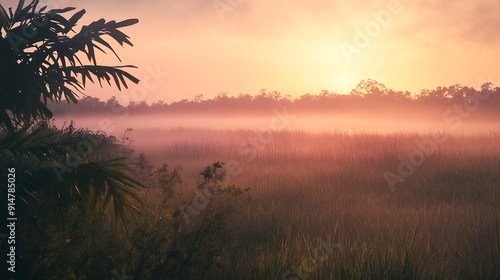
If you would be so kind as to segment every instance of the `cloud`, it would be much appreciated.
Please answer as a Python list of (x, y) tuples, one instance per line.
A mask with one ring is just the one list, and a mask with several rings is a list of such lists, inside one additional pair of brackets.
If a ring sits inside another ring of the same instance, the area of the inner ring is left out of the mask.
[(499, 11), (500, 7), (500, 1), (478, 1), (475, 5), (474, 9), (468, 14), (467, 25), (463, 27), (462, 35), (465, 40), (469, 40), (480, 43), (493, 44), (500, 42), (500, 15)]
[(416, 38), (426, 38), (438, 43), (449, 42), (454, 44), (467, 43), (476, 43), (490, 45), (496, 44), (500, 38), (500, 13), (498, 13), (500, 6), (500, 1), (487, 0), (469, 1), (464, 0), (458, 1), (435, 0), (433, 1), (422, 1), (410, 6), (405, 12), (408, 12), (408, 17), (412, 18), (406, 29), (407, 35)]

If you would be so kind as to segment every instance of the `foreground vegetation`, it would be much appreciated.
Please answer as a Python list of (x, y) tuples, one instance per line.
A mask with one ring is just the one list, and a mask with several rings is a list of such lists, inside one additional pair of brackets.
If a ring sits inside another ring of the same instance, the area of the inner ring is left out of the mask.
[[(117, 228), (108, 216), (95, 216), (82, 220), (74, 213), (72, 227), (61, 229), (53, 219), (42, 228), (46, 235), (37, 238), (34, 230), (23, 229), (23, 233), (30, 232), (31, 245), (44, 244), (31, 266), (35, 274), (52, 275), (52, 279), (67, 278), (113, 279), (113, 275), (125, 272), (140, 279), (498, 279), (500, 263), (499, 223), (500, 175), (500, 152), (497, 135), (450, 136), (403, 184), (398, 184), (392, 193), (384, 177), (385, 170), (396, 170), (401, 158), (408, 156), (415, 148), (415, 139), (425, 139), (427, 135), (407, 134), (378, 135), (337, 133), (309, 134), (298, 132), (276, 132), (272, 142), (262, 146), (255, 158), (249, 162), (238, 146), (245, 140), (257, 135), (258, 131), (207, 131), (178, 129), (163, 132), (173, 138), (162, 147), (135, 147), (135, 153), (117, 146), (118, 152), (130, 155), (136, 178), (147, 186), (140, 194), (143, 201), (142, 212), (131, 215), (127, 221), (129, 229)], [(219, 176), (206, 179), (200, 173), (206, 164), (216, 158), (239, 163), (242, 172), (224, 175), (216, 165), (210, 166)], [(195, 194), (214, 187), (222, 190), (205, 202)], [(252, 199), (248, 201), (243, 190), (228, 187), (234, 184), (251, 188)], [(176, 169), (162, 166), (164, 160), (181, 167)], [(192, 204), (197, 211), (185, 211)], [(191, 140), (198, 134), (200, 141)], [(143, 133), (136, 131), (137, 137)]]
[[(20, 0), (16, 9), (7, 9), (0, 5), (0, 47), (1, 51), (0, 107), (0, 180), (11, 184), (0, 189), (0, 199), (11, 204), (0, 211), (2, 221), (16, 215), (15, 230), (10, 230), (9, 243), (15, 234), (15, 250), (0, 241), (1, 252), (15, 252), (9, 265), (15, 276), (2, 269), (0, 279), (211, 279), (500, 279), (499, 189), (500, 151), (498, 134), (450, 136), (422, 152), (418, 165), (405, 173), (401, 169), (416, 150), (415, 139), (430, 140), (432, 135), (406, 134), (357, 134), (335, 133), (312, 134), (286, 131), (227, 131), (185, 130), (163, 131), (171, 140), (132, 149), (128, 128), (122, 140), (70, 125), (60, 130), (41, 120), (53, 117), (47, 101), (77, 103), (77, 92), (84, 91), (87, 82), (107, 83), (121, 89), (140, 81), (124, 70), (133, 66), (111, 67), (97, 64), (95, 50), (116, 52), (102, 36), (121, 45), (132, 45), (128, 36), (118, 29), (136, 24), (139, 20), (95, 21), (76, 32), (74, 28), (85, 13), (83, 9), (68, 17), (63, 16), (75, 8), (47, 10), (34, 0), (29, 3)], [(496, 110), (500, 89), (487, 82), (479, 91), (467, 87), (455, 86), (422, 92), (418, 99), (423, 104), (438, 104), (439, 110), (457, 102), (469, 112), (459, 117), (449, 109), (442, 118), (455, 128), (481, 105), (489, 121)], [(318, 104), (336, 105), (345, 98), (325, 91), (316, 97), (308, 95), (293, 102), (275, 92), (254, 98), (243, 95), (236, 100), (223, 94), (214, 100), (225, 108), (237, 103), (243, 107), (268, 99), (280, 105), (307, 104), (316, 111)], [(398, 107), (411, 99), (408, 92), (395, 92), (370, 79), (360, 84), (347, 99), (385, 106), (391, 99)], [(112, 98), (103, 108), (125, 109)], [(161, 131), (143, 131), (138, 135), (160, 137)], [(205, 103), (200, 95), (189, 106)], [(146, 103), (128, 105), (148, 109)], [(1, 253), (0, 261), (5, 264), (8, 255)], [(83, 53), (90, 65), (80, 62)], [(386, 175), (397, 169), (399, 175)]]
[[(306, 133), (298, 131), (276, 131), (271, 140), (254, 147), (250, 143), (261, 132), (253, 131), (175, 129), (150, 131), (128, 131), (121, 140), (110, 136), (88, 157), (97, 162), (103, 158), (128, 156), (129, 176), (143, 185), (136, 194), (142, 203), (137, 205), (140, 211), (128, 211), (123, 223), (117, 223), (112, 204), (101, 211), (91, 211), (91, 201), (62, 208), (50, 193), (36, 192), (36, 199), (24, 196), (26, 203), (19, 210), (21, 225), (18, 231), (19, 276), (24, 279), (124, 279), (128, 276), (138, 279), (500, 279), (500, 157), (499, 136), (495, 134), (448, 136), (403, 183), (398, 183), (392, 192), (384, 176), (385, 172), (397, 170), (402, 158), (407, 158), (416, 147), (415, 140), (431, 137), (423, 134)], [(53, 132), (61, 139), (70, 139), (72, 144), (97, 134), (70, 126), (61, 131), (42, 124), (43, 133)], [(165, 140), (154, 146), (134, 146), (132, 140), (154, 135)], [(256, 152), (252, 158), (246, 151), (253, 147)]]
[[(255, 158), (250, 159), (242, 147), (249, 148), (250, 139), (259, 135), (257, 131), (226, 131), (177, 129), (161, 131), (135, 131), (130, 137), (148, 137), (148, 132), (166, 140), (161, 145), (146, 147), (136, 146), (135, 150), (145, 152), (141, 165), (159, 165), (165, 161), (181, 166), (177, 174), (185, 180), (178, 184), (178, 190), (185, 192), (195, 186), (200, 179), (199, 172), (207, 162), (221, 159), (234, 165), (226, 178), (228, 186), (234, 184), (251, 190), (252, 201), (232, 204), (233, 215), (226, 217), (223, 230), (217, 242), (210, 242), (204, 257), (213, 255), (212, 264), (206, 274), (184, 279), (498, 279), (500, 275), (500, 157), (499, 136), (494, 134), (484, 135), (448, 136), (405, 181), (392, 192), (384, 176), (385, 172), (397, 169), (402, 157), (408, 157), (416, 148), (415, 140), (432, 137), (424, 134), (369, 134), (325, 133), (311, 134), (287, 131), (276, 132), (272, 140), (259, 146)], [(143, 192), (144, 208), (157, 213), (165, 195), (163, 189), (152, 187)], [(134, 226), (152, 229), (138, 235), (145, 239), (153, 239), (162, 230), (155, 226), (154, 216), (148, 214)], [(166, 233), (160, 243), (177, 238), (167, 226), (172, 219), (166, 211), (163, 217)], [(108, 267), (127, 267), (129, 272), (140, 273), (128, 262), (108, 265)], [(179, 201), (172, 199), (169, 205), (178, 210)], [(103, 244), (113, 244), (116, 240), (111, 239)], [(172, 274), (170, 279), (183, 279)], [(145, 266), (142, 270), (147, 271), (153, 268)], [(167, 274), (163, 276), (155, 279), (167, 279)]]

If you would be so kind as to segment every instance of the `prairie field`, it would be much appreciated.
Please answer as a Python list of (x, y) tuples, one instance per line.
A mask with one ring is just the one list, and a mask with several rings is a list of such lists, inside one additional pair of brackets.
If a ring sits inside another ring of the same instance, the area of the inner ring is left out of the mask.
[(43, 280), (392, 280), (500, 280), (500, 84), (498, 76), (500, 1), (325, 1), (200, 1), (79, 1), (0, 0), (0, 220), (5, 221), (0, 230), (0, 280), (28, 279)]
[[(200, 173), (207, 165), (220, 161), (227, 173), (224, 184), (247, 188), (251, 199), (237, 204), (231, 210), (221, 250), (215, 261), (220, 269), (209, 277), (215, 279), (500, 279), (500, 135), (496, 133), (443, 134), (402, 132), (382, 133), (344, 132), (339, 131), (307, 132), (300, 130), (282, 130), (173, 128), (134, 130), (125, 144), (133, 148), (136, 154), (143, 153), (150, 165), (159, 166), (165, 163), (172, 167), (180, 166), (179, 172), (182, 181), (177, 188), (188, 193), (203, 179)], [(160, 189), (150, 188), (142, 194), (147, 205), (159, 205)]]

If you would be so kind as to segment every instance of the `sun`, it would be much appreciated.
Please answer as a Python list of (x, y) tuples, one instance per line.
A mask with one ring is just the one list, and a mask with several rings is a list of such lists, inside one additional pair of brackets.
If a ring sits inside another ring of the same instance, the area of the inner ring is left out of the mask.
[(335, 75), (333, 82), (333, 86), (335, 90), (337, 93), (342, 94), (348, 94), (356, 85), (356, 79), (352, 76), (346, 73), (340, 73)]

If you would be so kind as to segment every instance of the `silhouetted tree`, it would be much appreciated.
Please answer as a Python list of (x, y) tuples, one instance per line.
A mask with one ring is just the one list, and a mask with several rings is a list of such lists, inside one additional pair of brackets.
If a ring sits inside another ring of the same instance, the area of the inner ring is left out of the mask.
[[(123, 33), (118, 29), (138, 23), (138, 19), (131, 19), (119, 22), (101, 19), (81, 28), (77, 33), (74, 29), (86, 10), (80, 10), (67, 19), (62, 14), (75, 10), (75, 8), (55, 9), (46, 11), (47, 6), (37, 9), (39, 1), (35, 0), (25, 6), (25, 0), (21, 0), (14, 12), (10, 8), (8, 13), (0, 4), (0, 121), (11, 133), (15, 131), (15, 124), (24, 125), (39, 117), (51, 117), (52, 113), (47, 106), (47, 101), (58, 102), (64, 99), (70, 102), (77, 103), (77, 92), (84, 90), (87, 82), (98, 82), (102, 87), (102, 81), (115, 84), (118, 89), (127, 88), (127, 80), (138, 83), (138, 79), (122, 69), (135, 66), (108, 66), (98, 65), (95, 56), (96, 51), (110, 51), (119, 58), (111, 45), (103, 38), (107, 36), (123, 46), (124, 44), (132, 46), (128, 36)], [(84, 55), (90, 64), (83, 64), (80, 55)]]
[(379, 96), (383, 96), (387, 94), (387, 89), (385, 85), (374, 80), (369, 79), (367, 80), (362, 80), (356, 87), (356, 88), (351, 91), (351, 94), (356, 95), (368, 96), (369, 95)]
[[(133, 190), (141, 185), (125, 174), (126, 166), (120, 158), (95, 160), (93, 156), (101, 142), (102, 138), (89, 132), (76, 134), (75, 130), (70, 129), (65, 140), (60, 138), (57, 132), (49, 130), (30, 127), (34, 120), (51, 117), (52, 113), (47, 106), (49, 101), (58, 102), (64, 99), (77, 104), (77, 93), (85, 89), (87, 81), (112, 84), (120, 89), (127, 86), (127, 80), (138, 84), (138, 79), (122, 69), (135, 66), (105, 66), (97, 64), (95, 51), (111, 51), (118, 57), (112, 46), (103, 38), (107, 36), (121, 45), (132, 45), (128, 37), (118, 29), (138, 23), (138, 19), (131, 19), (119, 22), (101, 19), (81, 28), (79, 32), (74, 31), (77, 23), (85, 13), (85, 9), (79, 11), (66, 19), (63, 14), (76, 9), (70, 8), (47, 10), (47, 7), (37, 8), (39, 1), (35, 0), (26, 5), (24, 0), (20, 0), (15, 11), (9, 8), (9, 14), (0, 4), (0, 128), (5, 127), (8, 133), (0, 129), (0, 164), (21, 167), (26, 192), (30, 195), (46, 192), (50, 197), (67, 205), (76, 204), (83, 205), (88, 203), (103, 206), (113, 201), (114, 211), (117, 216), (122, 217), (126, 206), (135, 207), (128, 202), (127, 197), (137, 198)], [(86, 103), (97, 106), (103, 105), (98, 99), (89, 98)], [(83, 54), (90, 64), (84, 64), (80, 59)]]

